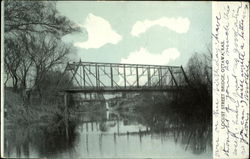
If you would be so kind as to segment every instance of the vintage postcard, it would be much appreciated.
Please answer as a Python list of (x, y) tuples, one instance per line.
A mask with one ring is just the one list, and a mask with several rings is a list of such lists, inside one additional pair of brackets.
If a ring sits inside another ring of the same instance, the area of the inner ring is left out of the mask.
[(147, 1), (2, 1), (1, 6), (1, 108), (1, 157), (8, 158), (66, 158), (70, 159), (91, 158), (143, 158), (186, 159), (223, 159), (227, 158), (244, 159), (249, 157), (249, 2), (207, 2)]

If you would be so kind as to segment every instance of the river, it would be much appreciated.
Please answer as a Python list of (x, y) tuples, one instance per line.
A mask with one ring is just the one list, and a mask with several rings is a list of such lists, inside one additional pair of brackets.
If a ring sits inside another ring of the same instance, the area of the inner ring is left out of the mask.
[[(179, 122), (172, 113), (166, 114), (151, 112), (146, 113), (134, 112), (133, 110), (129, 112), (119, 111), (121, 112), (105, 110), (99, 112), (73, 113), (74, 120), (66, 123), (61, 121), (49, 125), (35, 124), (25, 126), (20, 126), (16, 125), (5, 128), (5, 157), (36, 158), (46, 157), (65, 158), (100, 158), (104, 157), (115, 158), (132, 158), (136, 157), (165, 158), (171, 157), (180, 158), (200, 159), (204, 158), (212, 158), (212, 149), (211, 124), (195, 122), (185, 123)], [(67, 125), (67, 133), (64, 132)]]

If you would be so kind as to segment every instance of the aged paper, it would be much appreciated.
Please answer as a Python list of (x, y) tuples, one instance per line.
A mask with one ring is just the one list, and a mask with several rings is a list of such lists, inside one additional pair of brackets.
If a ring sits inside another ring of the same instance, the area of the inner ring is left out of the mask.
[[(237, 159), (249, 158), (249, 3), (245, 2), (103, 2), (59, 1), (55, 3), (40, 1), (6, 1), (1, 3), (2, 14), (1, 19), (1, 45), (5, 47), (1, 52), (1, 157), (16, 158), (141, 158), (224, 159), (228, 158)], [(75, 48), (68, 54), (61, 55), (56, 53), (63, 53), (61, 44)], [(48, 61), (52, 61), (47, 68), (43, 67)], [(41, 92), (39, 88), (39, 83), (43, 83)], [(58, 85), (63, 80), (69, 83)], [(39, 66), (36, 61), (42, 61)], [(212, 109), (212, 98), (213, 93), (213, 110)], [(53, 63), (54, 58), (59, 60)], [(42, 47), (46, 51), (40, 51)], [(50, 49), (51, 55), (47, 54)], [(40, 78), (39, 82), (34, 80)], [(211, 66), (213, 62), (213, 71)]]
[(213, 29), (212, 33), (213, 39), (213, 154), (214, 158), (249, 158), (249, 3), (245, 2), (213, 2)]

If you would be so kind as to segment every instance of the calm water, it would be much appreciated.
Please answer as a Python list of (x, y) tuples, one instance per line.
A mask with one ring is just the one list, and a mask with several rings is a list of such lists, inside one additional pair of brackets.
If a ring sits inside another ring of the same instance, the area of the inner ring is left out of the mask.
[(69, 122), (59, 118), (49, 125), (40, 124), (25, 126), (9, 126), (5, 128), (5, 157), (30, 157), (34, 158), (41, 157), (72, 158), (87, 158), (91, 157), (95, 158), (106, 157), (124, 158), (133, 157), (147, 157), (166, 158), (168, 157), (197, 159), (208, 158), (212, 158), (212, 151), (211, 124), (195, 122), (185, 123), (178, 119), (172, 113), (166, 114), (147, 112), (149, 113), (132, 112), (117, 112), (104, 111), (92, 113), (74, 113)]

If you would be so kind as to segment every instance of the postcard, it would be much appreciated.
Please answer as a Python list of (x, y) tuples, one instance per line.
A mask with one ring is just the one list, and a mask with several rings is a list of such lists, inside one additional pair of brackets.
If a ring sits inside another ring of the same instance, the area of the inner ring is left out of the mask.
[(132, 158), (197, 159), (224, 159), (228, 158), (243, 159), (249, 157), (249, 2), (231, 2), (191, 1), (187, 2), (167, 1), (2, 1), (1, 6), (1, 43), (1, 118), (1, 157), (8, 158), (67, 158), (71, 159), (90, 158)]

